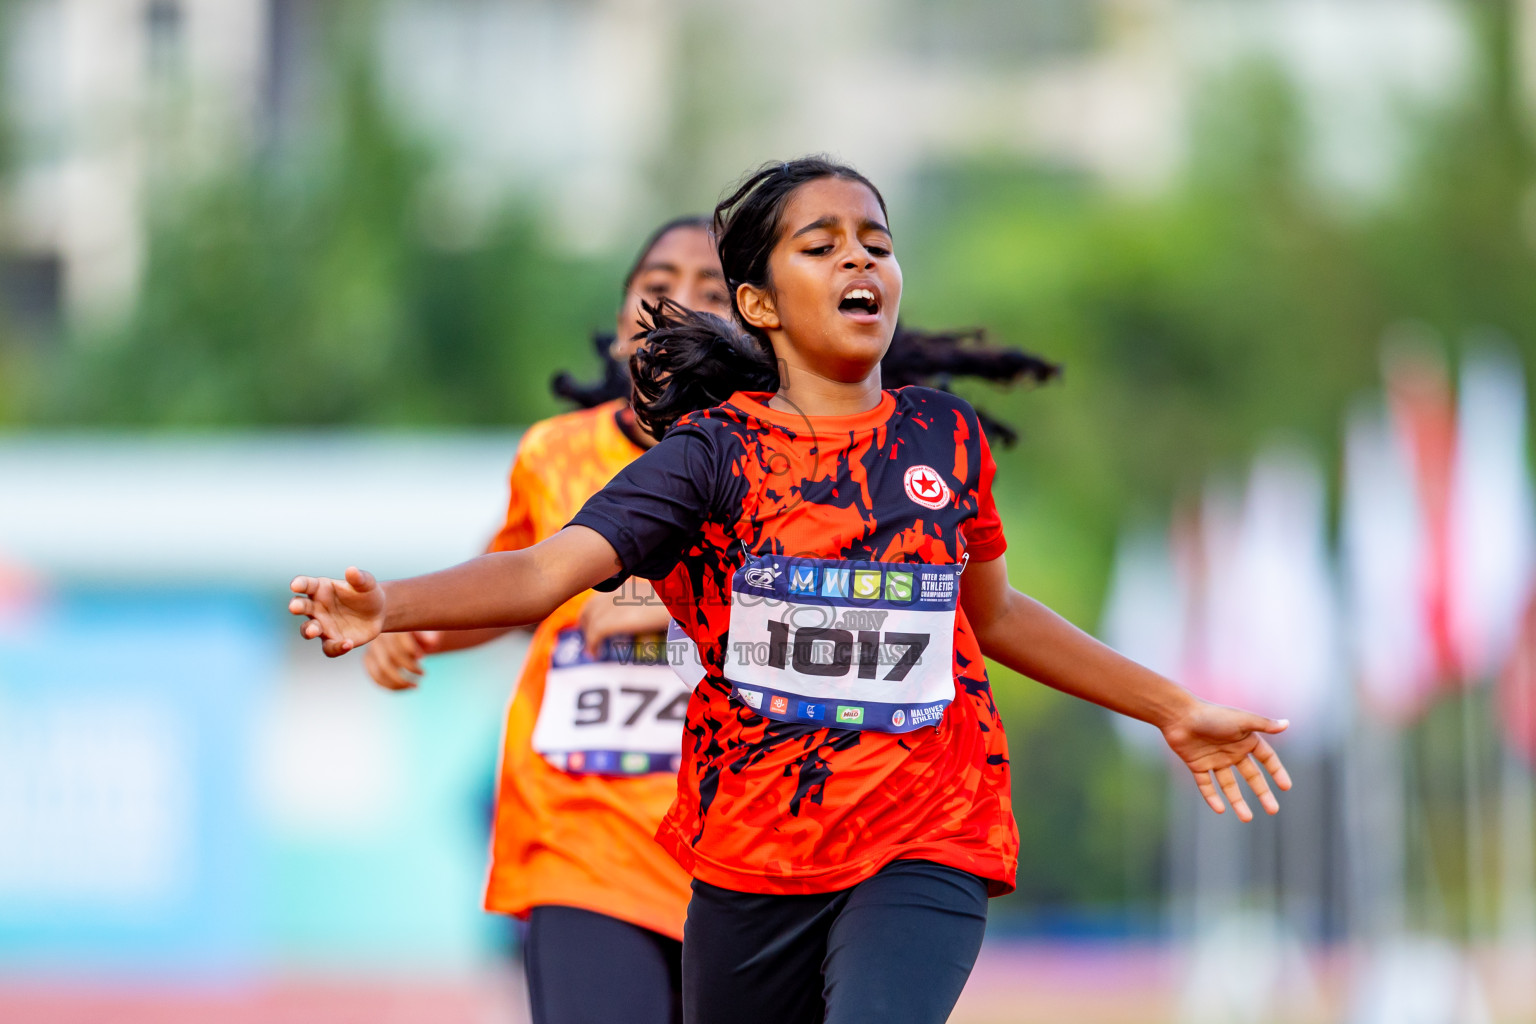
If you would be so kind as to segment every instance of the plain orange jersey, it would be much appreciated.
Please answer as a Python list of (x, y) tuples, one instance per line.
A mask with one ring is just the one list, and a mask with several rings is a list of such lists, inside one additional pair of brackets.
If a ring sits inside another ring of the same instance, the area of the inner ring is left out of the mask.
[[(532, 748), (532, 737), (542, 703), (546, 673), (559, 631), (574, 627), (589, 591), (566, 602), (536, 627), (508, 714), (500, 770), (485, 907), (524, 918), (534, 905), (564, 905), (601, 913), (680, 940), (689, 896), (689, 877), (653, 837), (676, 792), (676, 777), (669, 772), (630, 777), (569, 774), (550, 765)], [(593, 494), (643, 452), (619, 428), (615, 418), (624, 403), (617, 401), (588, 410), (569, 413), (534, 424), (524, 435), (510, 474), (510, 499), (505, 524), (489, 546), (491, 551), (516, 550), (558, 533)]]

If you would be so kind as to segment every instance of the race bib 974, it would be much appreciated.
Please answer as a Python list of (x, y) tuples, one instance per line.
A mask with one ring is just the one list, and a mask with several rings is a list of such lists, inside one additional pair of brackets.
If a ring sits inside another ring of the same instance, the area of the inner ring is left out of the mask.
[(678, 771), (683, 728), (691, 691), (668, 660), (668, 646), (662, 634), (618, 638), (605, 642), (597, 657), (589, 656), (580, 630), (564, 630), (556, 641), (546, 678), (544, 694), (532, 741), (534, 749), (556, 768), (575, 774), (636, 775)]
[(723, 672), (733, 686), (733, 697), (768, 718), (843, 728), (903, 732), (938, 723), (954, 695), (953, 638), (961, 566), (769, 557), (752, 557), (733, 575), (729, 632)]

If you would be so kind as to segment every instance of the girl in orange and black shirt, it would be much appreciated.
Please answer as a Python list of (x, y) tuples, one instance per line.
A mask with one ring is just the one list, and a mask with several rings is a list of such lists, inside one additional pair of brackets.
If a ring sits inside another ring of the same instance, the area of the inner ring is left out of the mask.
[(734, 305), (732, 320), (662, 306), (632, 363), (638, 419), (661, 441), (591, 499), (560, 534), (520, 552), (487, 555), (449, 570), (384, 584), (353, 568), (343, 580), (296, 577), (290, 609), (333, 657), (388, 631), (535, 621), (581, 589), (646, 576), (701, 654), (706, 672), (688, 706), (677, 795), (657, 837), (695, 877), (682, 958), (684, 1020), (699, 1022), (865, 1021), (936, 1022), (948, 1017), (980, 948), (987, 896), (1012, 889), (1019, 841), (1011, 813), (1007, 747), (982, 659), (989, 656), (1046, 684), (1157, 725), (1218, 814), (1224, 794), (1244, 821), (1253, 817), (1235, 779), (1242, 775), (1270, 814), (1279, 809), (1259, 764), (1285, 789), (1290, 781), (1265, 737), (1287, 723), (1201, 701), (1170, 681), (1116, 654), (1009, 586), (991, 484), (994, 469), (978, 417), (962, 400), (924, 388), (883, 391), (880, 367), (895, 330), (902, 283), (882, 196), (865, 177), (822, 159), (767, 165), (716, 209), (717, 246)]

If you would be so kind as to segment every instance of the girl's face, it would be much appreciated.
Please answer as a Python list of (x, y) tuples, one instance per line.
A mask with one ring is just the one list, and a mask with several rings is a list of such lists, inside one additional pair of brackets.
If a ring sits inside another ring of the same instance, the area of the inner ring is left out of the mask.
[(726, 318), (731, 316), (730, 300), (714, 243), (709, 233), (701, 227), (684, 226), (673, 229), (658, 239), (644, 257), (628, 288), (618, 314), (611, 356), (624, 364), (640, 343), (634, 336), (641, 330), (642, 301), (653, 303), (667, 297), (688, 309), (716, 314)]
[(800, 186), (785, 204), (778, 241), (769, 258), (769, 284), (764, 288), (742, 284), (736, 294), (744, 317), (769, 335), (778, 356), (829, 379), (845, 383), (861, 383), (875, 370), (889, 345), (897, 320), (903, 280), (883, 211), (873, 192), (860, 182), (825, 177)]

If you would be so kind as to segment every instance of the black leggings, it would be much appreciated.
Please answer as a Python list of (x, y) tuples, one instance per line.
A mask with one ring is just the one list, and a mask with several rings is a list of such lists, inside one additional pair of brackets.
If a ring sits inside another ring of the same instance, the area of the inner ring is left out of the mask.
[(898, 860), (852, 888), (833, 893), (793, 896), (747, 894), (695, 881), (686, 924), (683, 966), (684, 1020), (690, 1024), (940, 1024), (947, 1019), (969, 976), (982, 942), (987, 910), (986, 882), (970, 873), (924, 861)]
[(636, 1024), (677, 1024), (681, 1021), (680, 998), (681, 943), (666, 936), (592, 911), (562, 906), (537, 906), (531, 910), (524, 948), (525, 965), (533, 1024), (613, 1024), (621, 1021)]

